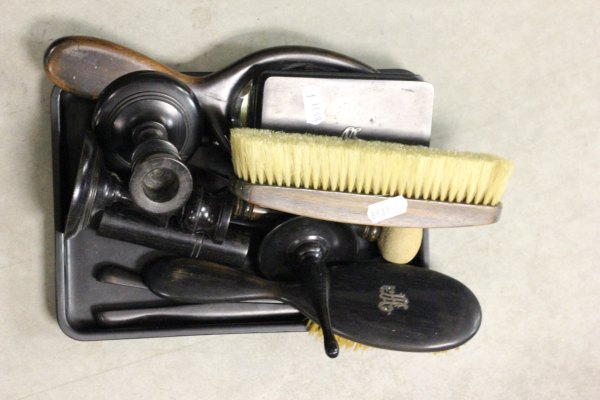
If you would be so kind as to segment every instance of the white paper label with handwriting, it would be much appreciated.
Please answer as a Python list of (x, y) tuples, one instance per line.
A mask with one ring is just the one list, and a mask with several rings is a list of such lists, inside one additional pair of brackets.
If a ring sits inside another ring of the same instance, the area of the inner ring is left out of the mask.
[(374, 223), (378, 223), (393, 217), (406, 213), (408, 204), (407, 200), (402, 196), (397, 196), (372, 204), (368, 206), (367, 215), (370, 220)]
[(320, 87), (314, 86), (308, 86), (303, 89), (303, 98), (306, 122), (309, 124), (316, 125), (320, 124), (324, 119), (324, 107), (322, 95)]

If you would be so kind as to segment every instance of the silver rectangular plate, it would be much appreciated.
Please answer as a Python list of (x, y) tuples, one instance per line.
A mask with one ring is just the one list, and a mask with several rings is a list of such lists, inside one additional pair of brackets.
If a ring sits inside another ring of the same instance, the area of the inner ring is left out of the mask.
[(427, 82), (417, 81), (406, 81), (382, 78), (372, 79), (349, 77), (322, 77), (278, 76), (266, 77), (262, 89), (262, 106), (260, 112), (260, 127), (269, 129), (291, 131), (302, 133), (306, 132), (361, 139), (395, 141), (413, 144), (427, 145), (430, 138), (433, 107), (433, 86)]

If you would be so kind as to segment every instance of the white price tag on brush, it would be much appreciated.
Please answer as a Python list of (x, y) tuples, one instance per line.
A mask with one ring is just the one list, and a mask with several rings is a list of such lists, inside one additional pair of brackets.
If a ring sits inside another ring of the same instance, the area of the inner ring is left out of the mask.
[(402, 196), (397, 196), (372, 204), (368, 206), (367, 215), (370, 220), (374, 223), (378, 223), (393, 217), (406, 213), (408, 204), (407, 200)]
[(303, 101), (305, 113), (306, 122), (313, 125), (317, 125), (324, 121), (324, 107), (322, 95), (320, 88), (315, 86), (308, 86), (303, 89)]

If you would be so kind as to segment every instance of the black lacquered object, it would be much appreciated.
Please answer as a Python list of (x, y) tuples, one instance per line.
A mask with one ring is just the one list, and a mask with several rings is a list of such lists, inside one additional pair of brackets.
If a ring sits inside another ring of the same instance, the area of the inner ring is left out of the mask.
[(119, 177), (115, 174), (108, 171), (104, 165), (102, 153), (97, 144), (94, 135), (84, 131), (81, 152), (76, 178), (65, 227), (65, 237), (70, 238), (76, 235), (88, 226), (96, 215), (107, 207), (117, 202), (132, 205), (132, 201), (126, 188)]
[(146, 71), (129, 73), (113, 82), (101, 93), (97, 103), (92, 121), (92, 129), (99, 137), (101, 145), (105, 153), (109, 169), (129, 175), (129, 191), (134, 202), (141, 208), (151, 213), (162, 214), (172, 213), (182, 207), (192, 192), (192, 178), (190, 172), (184, 162), (190, 158), (206, 131), (203, 125), (203, 113), (189, 88), (174, 78), (158, 72)]
[[(417, 352), (443, 351), (461, 345), (475, 335), (481, 323), (481, 310), (477, 299), (469, 289), (457, 280), (432, 270), (382, 262), (365, 262), (328, 266), (328, 272), (330, 277), (329, 306), (333, 333), (356, 342), (383, 349)], [(309, 298), (300, 284), (270, 281), (227, 267), (189, 259), (162, 259), (152, 263), (144, 274), (146, 285), (156, 294), (172, 301), (203, 304), (224, 302), (274, 299), (292, 305), (314, 321), (322, 318), (316, 304)], [(328, 350), (330, 356), (338, 355)]]
[(218, 243), (212, 240), (208, 233), (201, 232), (193, 233), (182, 231), (178, 226), (167, 222), (164, 227), (159, 225), (154, 221), (150, 220), (130, 209), (121, 208), (105, 210), (100, 220), (97, 231), (99, 235), (114, 239), (143, 245), (168, 252), (172, 254), (222, 263), (230, 266), (249, 269), (252, 263), (249, 255), (251, 242), (251, 234), (247, 229), (239, 228), (228, 229), (222, 240)]

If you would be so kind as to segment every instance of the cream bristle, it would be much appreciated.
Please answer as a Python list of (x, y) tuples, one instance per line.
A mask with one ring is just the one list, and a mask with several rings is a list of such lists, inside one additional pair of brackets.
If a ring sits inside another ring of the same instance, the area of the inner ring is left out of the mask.
[(454, 151), (379, 141), (347, 140), (337, 137), (282, 132), (245, 128), (236, 128), (231, 131), (232, 156), (235, 173), (241, 179), (250, 183), (389, 196), (403, 195), (408, 198), (487, 205), (497, 205), (505, 188), (513, 167), (510, 161), (491, 155)]
[[(337, 341), (339, 346), (346, 349), (351, 349), (356, 350), (361, 349), (368, 349), (369, 346), (335, 335)], [(318, 337), (323, 337), (323, 332), (320, 326), (316, 323), (310, 320), (309, 320), (306, 325), (307, 330), (310, 335), (314, 335)]]

